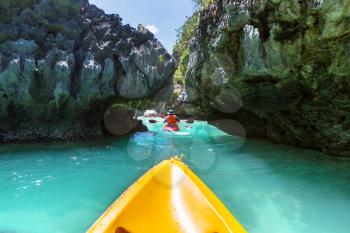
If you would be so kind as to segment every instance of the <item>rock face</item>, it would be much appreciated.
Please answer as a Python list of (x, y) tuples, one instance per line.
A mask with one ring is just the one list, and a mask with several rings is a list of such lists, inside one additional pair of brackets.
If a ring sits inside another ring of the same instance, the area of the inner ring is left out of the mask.
[[(132, 110), (125, 110), (111, 106), (112, 107), (109, 107), (104, 116), (104, 121), (105, 129), (111, 134), (117, 136), (122, 136), (133, 131), (135, 129), (139, 131), (146, 131), (148, 130), (146, 126), (144, 126), (142, 121), (137, 119), (135, 116), (135, 112)], [(146, 130), (142, 130), (143, 127)]]
[(193, 109), (218, 116), (237, 120), (245, 126), (248, 135), (266, 137), (280, 143), (321, 150), (330, 154), (350, 156), (350, 20), (350, 2), (343, 0), (305, 0), (299, 1), (293, 0), (229, 1), (217, 0), (217, 16), (208, 10), (201, 11), (199, 27), (190, 45), (190, 55), (186, 77), (185, 91), (182, 95), (183, 108), (193, 113)]
[(94, 5), (90, 5), (86, 0), (66, 0), (62, 1), (50, 0), (15, 0), (0, 2), (0, 77), (0, 142), (9, 142), (63, 139), (77, 139), (103, 136), (102, 124), (104, 113), (111, 101), (118, 99), (127, 99), (150, 98), (171, 81), (175, 66), (172, 58), (152, 34), (141, 25), (136, 29), (121, 23), (121, 18), (117, 15), (108, 15)]

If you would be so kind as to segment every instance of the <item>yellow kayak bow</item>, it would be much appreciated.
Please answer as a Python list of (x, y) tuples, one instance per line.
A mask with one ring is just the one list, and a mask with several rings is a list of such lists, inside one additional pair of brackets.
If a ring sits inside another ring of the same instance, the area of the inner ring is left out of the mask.
[(177, 159), (173, 158), (162, 162), (151, 169), (137, 181), (114, 203), (109, 208), (88, 231), (88, 233), (184, 233), (244, 233), (246, 232), (242, 226), (213, 193), (184, 163)]

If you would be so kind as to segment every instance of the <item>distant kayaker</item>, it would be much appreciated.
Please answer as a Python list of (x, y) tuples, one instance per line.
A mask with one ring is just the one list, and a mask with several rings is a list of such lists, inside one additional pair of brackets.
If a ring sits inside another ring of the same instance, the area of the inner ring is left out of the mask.
[(173, 110), (169, 110), (167, 114), (167, 116), (165, 120), (164, 119), (164, 123), (168, 123), (166, 124), (170, 126), (175, 125), (180, 122), (180, 121), (176, 115), (175, 114)]

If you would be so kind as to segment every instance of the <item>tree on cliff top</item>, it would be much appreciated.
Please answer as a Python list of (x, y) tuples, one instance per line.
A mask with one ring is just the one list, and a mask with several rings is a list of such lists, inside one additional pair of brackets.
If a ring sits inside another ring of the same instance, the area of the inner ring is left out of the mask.
[(206, 8), (210, 3), (212, 0), (193, 0), (193, 1), (196, 5), (198, 7)]

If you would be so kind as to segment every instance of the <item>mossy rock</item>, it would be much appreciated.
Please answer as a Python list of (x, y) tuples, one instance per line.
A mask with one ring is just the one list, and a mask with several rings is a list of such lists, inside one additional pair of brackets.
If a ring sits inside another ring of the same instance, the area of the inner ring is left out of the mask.
[(146, 98), (144, 99), (130, 100), (120, 99), (116, 101), (112, 104), (113, 107), (125, 110), (130, 110), (130, 109), (143, 111), (148, 109), (154, 105), (154, 104), (151, 99)]

